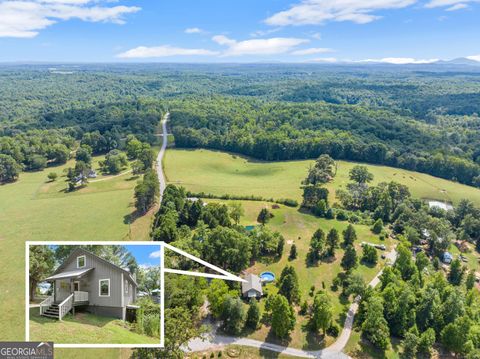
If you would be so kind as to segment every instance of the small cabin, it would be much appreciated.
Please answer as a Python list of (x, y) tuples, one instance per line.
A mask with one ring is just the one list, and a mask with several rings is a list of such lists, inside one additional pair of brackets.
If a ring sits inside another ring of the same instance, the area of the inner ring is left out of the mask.
[(246, 282), (242, 282), (242, 296), (245, 298), (259, 298), (263, 296), (262, 283), (260, 277), (256, 275), (252, 274), (248, 274), (245, 278)]
[(69, 312), (75, 313), (76, 307), (84, 307), (86, 311), (98, 315), (112, 317), (125, 320), (126, 314), (126, 308), (135, 302), (137, 297), (137, 289), (136, 276), (131, 274), (129, 270), (118, 266), (82, 248), (76, 248), (58, 268), (48, 277), (43, 281), (51, 283), (53, 290), (52, 294), (40, 304), (40, 315), (60, 319)]

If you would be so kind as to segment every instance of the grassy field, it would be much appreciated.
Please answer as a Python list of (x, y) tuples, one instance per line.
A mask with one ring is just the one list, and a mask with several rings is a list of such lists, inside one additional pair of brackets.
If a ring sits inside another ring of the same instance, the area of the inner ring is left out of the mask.
[[(4, 319), (0, 325), (1, 340), (20, 340), (24, 338), (24, 265), (25, 241), (76, 240), (147, 240), (150, 226), (151, 213), (135, 220), (133, 200), (133, 189), (138, 179), (127, 173), (116, 177), (99, 175), (95, 182), (90, 183), (87, 187), (71, 193), (63, 191), (67, 186), (63, 173), (64, 169), (73, 165), (73, 160), (65, 165), (48, 168), (42, 171), (21, 173), (20, 179), (16, 183), (0, 186), (0, 301), (5, 308), (9, 308), (4, 314)], [(48, 182), (47, 177), (48, 172), (56, 172), (60, 177), (54, 182)], [(103, 158), (97, 156), (93, 166), (98, 168), (98, 161)]]
[(120, 320), (92, 315), (87, 313), (76, 313), (75, 317), (68, 315), (61, 321), (40, 316), (38, 308), (31, 308), (30, 313), (30, 340), (35, 341), (53, 341), (54, 343), (71, 344), (159, 344), (159, 338), (155, 338), (135, 333), (125, 326), (127, 325)]
[[(316, 292), (324, 287), (330, 293), (334, 306), (335, 319), (339, 326), (343, 328), (344, 314), (350, 303), (339, 296), (341, 289), (335, 292), (331, 290), (332, 281), (342, 269), (340, 263), (343, 253), (343, 249), (339, 248), (336, 253), (335, 261), (321, 262), (316, 266), (307, 266), (306, 259), (311, 237), (317, 228), (321, 228), (326, 234), (331, 228), (335, 228), (341, 233), (348, 226), (348, 222), (318, 218), (309, 214), (303, 214), (296, 209), (280, 205), (279, 209), (272, 209), (271, 203), (251, 201), (241, 201), (245, 213), (241, 221), (241, 225), (255, 225), (257, 216), (262, 207), (269, 207), (274, 216), (266, 226), (280, 232), (285, 237), (286, 243), (282, 257), (277, 261), (258, 262), (246, 271), (258, 274), (267, 270), (273, 272), (278, 279), (283, 268), (288, 265), (293, 265), (298, 273), (302, 302), (306, 300), (312, 305), (313, 299), (309, 294), (311, 286), (315, 286)], [(308, 321), (307, 317), (298, 315), (296, 326), (290, 337), (288, 344), (293, 347), (309, 350), (317, 350), (329, 345), (333, 342), (335, 338), (327, 337), (325, 341), (319, 336), (310, 334), (305, 327)], [(361, 225), (355, 225), (357, 240), (355, 244), (359, 258), (362, 252), (360, 245), (362, 241), (374, 243), (384, 243), (387, 247), (387, 251), (393, 248), (394, 242), (391, 238), (381, 241), (377, 236), (372, 234), (369, 227)], [(362, 275), (366, 282), (370, 281), (385, 263), (383, 259), (379, 259), (379, 263), (375, 266), (367, 266), (361, 263), (354, 271)], [(259, 340), (266, 340), (273, 343), (286, 344), (278, 341), (269, 333), (269, 327), (263, 325), (260, 329), (252, 333), (245, 333), (249, 337)], [(297, 246), (298, 258), (292, 261), (288, 261), (288, 255), (293, 244)], [(264, 289), (267, 293), (276, 293), (277, 287), (273, 284), (267, 284)], [(259, 305), (263, 308), (265, 300), (261, 300)], [(207, 202), (217, 202), (221, 200), (207, 200)], [(220, 201), (226, 203), (230, 201)]]
[[(290, 198), (299, 200), (302, 194), (300, 185), (313, 161), (309, 160), (278, 162), (264, 162), (242, 156), (219, 151), (172, 149), (166, 152), (165, 165), (167, 180), (171, 183), (181, 185), (194, 192), (203, 192), (219, 195), (223, 194), (252, 195), (262, 196), (266, 198)], [(445, 180), (421, 173), (383, 166), (367, 165), (374, 176), (373, 184), (386, 181), (396, 181), (408, 186), (414, 197), (451, 202), (455, 204), (462, 198), (468, 198), (480, 206), (480, 189)], [(348, 172), (357, 163), (338, 161), (337, 174), (333, 182), (327, 185), (334, 200), (335, 189), (344, 188), (348, 181)]]

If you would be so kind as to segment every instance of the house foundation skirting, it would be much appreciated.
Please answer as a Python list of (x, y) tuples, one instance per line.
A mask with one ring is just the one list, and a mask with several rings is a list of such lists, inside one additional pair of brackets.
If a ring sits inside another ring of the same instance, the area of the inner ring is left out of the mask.
[(91, 305), (87, 307), (86, 311), (95, 315), (103, 316), (107, 317), (111, 317), (119, 319), (124, 319), (125, 313), (125, 312), (124, 308), (120, 307), (116, 307), (96, 306), (91, 306)]

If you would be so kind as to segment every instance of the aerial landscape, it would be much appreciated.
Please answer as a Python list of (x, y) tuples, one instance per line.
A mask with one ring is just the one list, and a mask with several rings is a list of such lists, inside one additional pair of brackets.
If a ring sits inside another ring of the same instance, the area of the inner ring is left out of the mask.
[[(54, 342), (55, 356), (62, 358), (399, 358), (480, 358), (480, 59), (478, 15), (480, 8), (477, 1), (343, 1), (304, 0), (220, 3), (208, 0), (202, 5), (185, 0), (173, 4), (138, 1), (0, 1), (0, 45), (7, 52), (0, 54), (0, 296), (4, 319), (0, 324), (0, 342)], [(159, 265), (163, 243), (179, 250), (167, 252)]]

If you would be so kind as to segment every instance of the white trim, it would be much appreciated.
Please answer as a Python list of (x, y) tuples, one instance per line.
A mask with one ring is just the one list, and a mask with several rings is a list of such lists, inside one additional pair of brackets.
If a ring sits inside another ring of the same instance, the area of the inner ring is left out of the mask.
[(127, 279), (124, 280), (125, 294), (129, 294), (129, 284)]
[[(99, 297), (110, 297), (110, 278), (105, 278), (103, 279), (99, 279)], [(108, 281), (108, 295), (102, 295), (101, 292), (101, 282), (103, 281)]]
[[(86, 255), (80, 255), (82, 256), (77, 256), (76, 259), (77, 268), (85, 268), (86, 266)], [(84, 264), (83, 266), (79, 266), (79, 259), (82, 258), (84, 259)]]
[[(30, 317), (29, 304), (29, 264), (30, 260), (29, 255), (29, 250), (30, 246), (41, 245), (68, 245), (73, 246), (86, 245), (117, 245), (151, 246), (153, 251), (158, 251), (159, 247), (162, 254), (163, 254), (163, 246), (164, 242), (160, 241), (103, 241), (26, 241), (25, 244), (25, 301), (25, 337), (26, 341), (30, 341), (30, 325), (29, 321)], [(114, 344), (110, 343), (96, 344), (89, 343), (81, 344), (77, 343), (61, 344), (55, 344), (55, 347), (62, 348), (127, 348), (131, 349), (136, 348), (164, 348), (164, 317), (163, 294), (160, 316), (160, 330), (161, 336), (158, 344)], [(161, 274), (161, 286), (163, 290), (163, 262), (160, 258), (159, 262)]]

